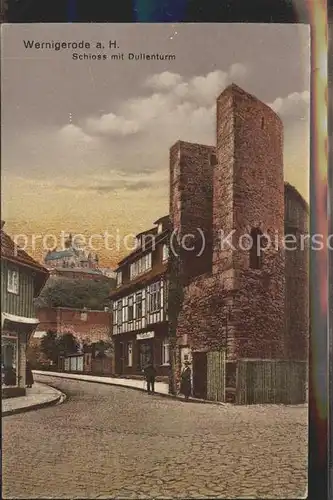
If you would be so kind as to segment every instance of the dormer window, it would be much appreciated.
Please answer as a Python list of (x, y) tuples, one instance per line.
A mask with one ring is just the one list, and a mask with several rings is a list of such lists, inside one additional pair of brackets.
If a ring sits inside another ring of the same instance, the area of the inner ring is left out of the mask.
[(117, 273), (116, 284), (117, 282), (117, 287), (121, 285), (122, 283), (122, 273), (123, 272), (119, 271)]
[(136, 238), (137, 246), (137, 247), (141, 247), (142, 243), (142, 238), (143, 237), (139, 236)]
[(169, 256), (169, 249), (167, 244), (164, 244), (163, 247), (163, 262), (167, 261)]
[(163, 227), (161, 223), (159, 224), (158, 225), (158, 229), (157, 230), (158, 234), (162, 233), (163, 229)]

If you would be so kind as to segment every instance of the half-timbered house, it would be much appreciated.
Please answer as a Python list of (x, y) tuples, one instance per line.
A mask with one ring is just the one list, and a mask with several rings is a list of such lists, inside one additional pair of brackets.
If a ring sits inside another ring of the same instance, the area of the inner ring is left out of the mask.
[(158, 375), (165, 376), (169, 374), (168, 314), (167, 307), (167, 271), (169, 228), (169, 216), (156, 220), (154, 228), (136, 235), (137, 243), (136, 249), (132, 252), (118, 264), (117, 275), (117, 287), (111, 294), (113, 317), (113, 335), (115, 350), (115, 372), (120, 375), (134, 375), (142, 374), (143, 368), (149, 360), (152, 360), (157, 370)]
[(40, 292), (48, 277), (48, 271), (31, 257), (22, 249), (18, 248), (10, 237), (3, 231), (4, 221), (1, 221), (1, 336), (1, 362), (2, 384), (2, 397), (8, 397), (25, 395), (26, 355), (26, 347), (39, 322), (35, 314), (34, 299)]

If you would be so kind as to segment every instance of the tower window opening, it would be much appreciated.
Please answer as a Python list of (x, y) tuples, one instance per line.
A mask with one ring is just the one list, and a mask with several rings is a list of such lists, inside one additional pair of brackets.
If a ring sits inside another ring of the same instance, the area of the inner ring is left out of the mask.
[(265, 125), (265, 121), (263, 116), (261, 119), (261, 129), (263, 130)]
[(214, 153), (210, 155), (210, 165), (212, 166), (216, 166), (218, 162), (217, 163), (217, 158), (216, 153), (215, 155)]
[(251, 245), (249, 259), (249, 264), (251, 269), (262, 269), (263, 257), (264, 240), (262, 232), (258, 229), (252, 229), (250, 234), (251, 238)]

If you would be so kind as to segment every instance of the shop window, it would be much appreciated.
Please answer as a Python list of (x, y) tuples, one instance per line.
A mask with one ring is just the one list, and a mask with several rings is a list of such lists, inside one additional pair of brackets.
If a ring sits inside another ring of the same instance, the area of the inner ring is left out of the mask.
[(16, 269), (10, 269), (12, 268), (8, 269), (8, 277), (7, 288), (8, 292), (16, 294), (20, 293), (19, 292), (19, 271)]
[(170, 358), (169, 343), (168, 339), (164, 339), (162, 343), (162, 350), (161, 355), (162, 365), (169, 365), (170, 363)]

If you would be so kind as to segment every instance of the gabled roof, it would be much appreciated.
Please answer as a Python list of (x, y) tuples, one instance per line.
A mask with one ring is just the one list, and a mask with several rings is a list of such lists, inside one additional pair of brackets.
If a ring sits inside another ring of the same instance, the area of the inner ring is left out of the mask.
[(109, 296), (111, 300), (116, 300), (121, 297), (137, 289), (147, 285), (154, 280), (163, 276), (167, 273), (168, 268), (167, 264), (163, 264), (160, 268), (156, 269), (152, 269), (144, 274), (138, 276), (134, 279), (125, 284), (120, 286), (112, 291)]
[(17, 246), (7, 233), (5, 233), (1, 228), (1, 259), (4, 259), (14, 263), (15, 264), (30, 269), (36, 273), (35, 282), (35, 295), (38, 295), (41, 289), (44, 285), (49, 275), (48, 270), (34, 259), (27, 253), (22, 249)]

